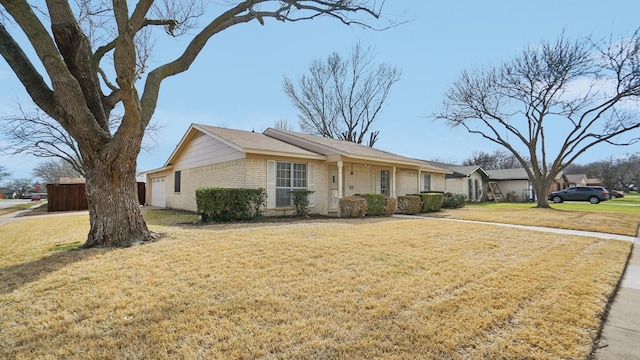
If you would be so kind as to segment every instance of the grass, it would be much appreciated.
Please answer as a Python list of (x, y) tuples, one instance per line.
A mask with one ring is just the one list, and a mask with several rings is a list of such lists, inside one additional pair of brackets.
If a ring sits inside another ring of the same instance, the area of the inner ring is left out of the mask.
[(423, 220), (376, 219), (195, 226), (192, 214), (157, 211), (144, 212), (151, 229), (166, 234), (159, 242), (126, 249), (67, 250), (82, 242), (88, 230), (87, 216), (24, 219), (0, 227), (0, 358), (131, 358), (306, 359), (377, 358), (413, 359), (420, 358), (475, 358), (586, 359), (590, 353), (606, 307), (621, 276), (631, 248), (631, 243), (470, 224)]
[(17, 204), (13, 206), (8, 208), (0, 209), (0, 216), (12, 213), (18, 211), (26, 209), (39, 204), (42, 202), (40, 201), (31, 201), (33, 202), (17, 203)]
[(429, 216), (479, 221), (537, 226), (609, 233), (636, 237), (640, 220), (640, 196), (637, 202), (629, 201), (624, 205), (618, 201), (623, 199), (616, 199), (595, 205), (587, 203), (570, 202), (552, 205), (553, 209), (537, 209), (534, 204), (512, 203), (493, 203), (489, 202), (476, 204), (471, 204), (459, 209), (445, 209), (439, 213), (426, 214)]

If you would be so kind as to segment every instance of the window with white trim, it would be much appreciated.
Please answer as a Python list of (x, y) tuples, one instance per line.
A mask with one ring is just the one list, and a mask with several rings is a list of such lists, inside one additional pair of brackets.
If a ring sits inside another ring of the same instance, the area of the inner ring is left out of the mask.
[(289, 206), (293, 206), (292, 202), (291, 191), (299, 189), (303, 190), (307, 189), (307, 164), (283, 162), (276, 162), (276, 207)]
[(424, 192), (432, 191), (431, 190), (431, 175), (429, 174), (423, 173), (422, 176), (422, 187), (421, 191)]
[(390, 196), (390, 182), (389, 171), (387, 170), (381, 170), (380, 173), (380, 193), (386, 195), (386, 196)]
[(181, 192), (181, 171), (175, 171), (174, 174), (174, 192), (179, 193)]

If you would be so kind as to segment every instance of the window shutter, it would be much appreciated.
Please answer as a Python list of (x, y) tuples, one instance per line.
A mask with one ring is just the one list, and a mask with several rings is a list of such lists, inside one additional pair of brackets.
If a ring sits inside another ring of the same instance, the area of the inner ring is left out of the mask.
[(376, 189), (375, 193), (378, 194), (382, 193), (381, 192), (381, 170), (377, 170), (373, 173), (375, 173), (376, 180), (375, 178)]
[(272, 209), (276, 208), (276, 162), (273, 160), (267, 160), (267, 185), (266, 189), (267, 195), (267, 209)]
[[(307, 167), (308, 172), (307, 177), (308, 177), (307, 182), (307, 190), (311, 191), (315, 191), (315, 164), (308, 164)], [(309, 207), (315, 207), (315, 193), (313, 193), (309, 195)]]

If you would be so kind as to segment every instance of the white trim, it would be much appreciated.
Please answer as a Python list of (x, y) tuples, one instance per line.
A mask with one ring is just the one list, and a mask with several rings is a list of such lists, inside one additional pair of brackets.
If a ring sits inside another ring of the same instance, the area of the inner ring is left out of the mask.
[(267, 198), (267, 209), (276, 209), (276, 160), (267, 160), (267, 167), (266, 171), (267, 175), (267, 182), (266, 186)]

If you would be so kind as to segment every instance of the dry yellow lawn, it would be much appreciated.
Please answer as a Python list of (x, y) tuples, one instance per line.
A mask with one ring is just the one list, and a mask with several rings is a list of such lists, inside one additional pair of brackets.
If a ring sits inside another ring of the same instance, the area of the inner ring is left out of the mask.
[(101, 359), (458, 359), (476, 358), (583, 359), (589, 355), (608, 301), (619, 279), (630, 251), (630, 243), (535, 232), (482, 225), (425, 220), (342, 220), (265, 225), (221, 226), (150, 226), (167, 236), (155, 243), (128, 249), (65, 251), (83, 239), (88, 228), (86, 216), (21, 220), (0, 227), (0, 358)]
[(457, 209), (443, 209), (441, 212), (426, 214), (428, 216), (459, 219), (536, 226), (609, 233), (630, 236), (637, 236), (638, 226), (640, 222), (640, 214), (636, 212), (606, 212), (551, 209), (543, 209), (535, 208), (529, 204), (498, 204), (490, 206), (483, 206), (473, 205)]

